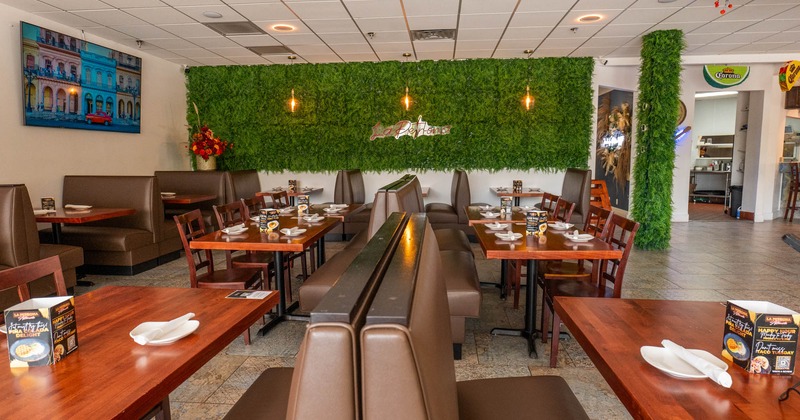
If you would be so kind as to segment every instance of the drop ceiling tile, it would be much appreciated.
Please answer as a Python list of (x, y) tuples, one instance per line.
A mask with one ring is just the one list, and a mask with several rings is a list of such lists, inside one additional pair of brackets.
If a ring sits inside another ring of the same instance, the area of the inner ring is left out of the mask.
[(601, 57), (606, 55), (610, 53), (616, 49), (616, 47), (609, 46), (605, 47), (586, 47), (584, 46), (574, 50), (570, 55), (570, 57)]
[(209, 51), (202, 48), (194, 47), (196, 48), (173, 49), (174, 52), (185, 57), (197, 60), (199, 58), (214, 58), (219, 56)]
[(371, 43), (372, 47), (376, 52), (381, 53), (400, 53), (401, 56), (405, 52), (412, 52), (412, 45), (410, 41), (406, 42), (386, 43)]
[(357, 62), (361, 61), (366, 62), (370, 62), (379, 61), (378, 57), (373, 53), (366, 53), (362, 54), (340, 54), (340, 57), (344, 60), (348, 62)]
[(404, 42), (412, 40), (408, 31), (402, 31), (375, 32), (371, 40), (367, 35), (367, 39), (371, 42)]
[(685, 40), (688, 45), (702, 45), (716, 41), (724, 37), (726, 35), (721, 33), (713, 34), (701, 34), (691, 33), (685, 35)]
[(589, 37), (563, 38), (554, 38), (548, 37), (539, 47), (539, 49), (568, 49), (566, 48), (574, 49), (582, 45)]
[(631, 37), (600, 37), (596, 36), (591, 38), (585, 42), (582, 46), (582, 48), (607, 47), (612, 47), (616, 48), (624, 45), (630, 41)]
[(641, 47), (637, 46), (628, 46), (624, 47), (621, 47), (606, 55), (608, 57), (640, 57), (641, 53)]
[(501, 14), (472, 14), (468, 15), (462, 14), (458, 23), (460, 31), (463, 28), (469, 29), (488, 28), (505, 28), (509, 22), (511, 16), (510, 13), (503, 13)]
[(334, 54), (328, 46), (320, 44), (321, 45), (297, 45), (291, 47), (296, 53), (305, 57), (309, 55), (329, 55)]
[(131, 7), (142, 8), (149, 8), (162, 7), (166, 5), (160, 0), (136, 0), (134, 5), (131, 0), (101, 0), (105, 3), (111, 6), (116, 7), (122, 9), (126, 9)]
[(178, 24), (160, 25), (159, 27), (175, 35), (182, 37), (209, 37), (218, 36), (218, 33), (199, 23), (193, 23), (189, 24)]
[(174, 6), (188, 6), (209, 5), (219, 5), (224, 3), (220, 0), (161, 0), (165, 3)]
[(495, 0), (491, 1), (481, 0), (461, 0), (461, 14), (484, 14), (504, 12), (512, 13), (517, 4), (517, 0)]
[(403, 4), (404, 4), (407, 16), (426, 16), (447, 15), (451, 14), (453, 15), (458, 14), (459, 0), (438, 0), (434, 1), (428, 0), (404, 0)]
[(241, 15), (251, 21), (255, 21), (289, 19), (295, 19), (297, 18), (288, 7), (281, 3), (261, 3), (257, 4), (239, 4), (231, 5), (231, 7)]
[(753, 33), (738, 32), (733, 34), (727, 35), (720, 39), (719, 42), (730, 43), (740, 43), (745, 44), (755, 42), (773, 36), (776, 32), (763, 33), (751, 32)]
[(122, 10), (153, 25), (164, 24), (194, 23), (195, 21), (191, 18), (171, 7), (157, 7), (153, 8), (126, 8)]
[(650, 29), (653, 25), (647, 24), (623, 25), (609, 24), (595, 34), (598, 36), (610, 37), (619, 36), (626, 36), (630, 37), (639, 35)]
[(493, 49), (497, 46), (498, 42), (490, 40), (478, 41), (466, 41), (458, 40), (456, 44), (457, 50), (484, 50)]
[(453, 59), (453, 50), (449, 51), (441, 51), (419, 52), (417, 54), (418, 60), (449, 60)]
[(208, 37), (186, 38), (191, 42), (205, 48), (218, 47), (216, 48), (227, 47), (234, 47), (240, 45), (235, 42), (223, 36), (218, 36), (214, 37)]
[(59, 8), (37, 0), (4, 0), (3, 3), (9, 6), (25, 11), (33, 13), (57, 11), (61, 10)]
[(432, 15), (428, 16), (417, 16), (408, 18), (409, 26), (411, 30), (442, 29), (449, 29), (456, 28), (457, 24), (457, 15)]
[(351, 33), (359, 31), (354, 22), (350, 19), (321, 19), (319, 20), (304, 20), (305, 24), (318, 34), (327, 33)]
[(159, 48), (154, 48), (156, 49), (148, 50), (146, 52), (147, 54), (166, 59), (171, 58), (178, 58), (182, 56), (180, 56), (171, 51), (166, 50)]
[(376, 51), (377, 54), (381, 62), (382, 61), (405, 61), (405, 59), (402, 55), (402, 54), (395, 52), (386, 52)]
[(184, 65), (188, 67), (202, 66), (200, 65), (202, 64), (198, 62), (190, 59), (188, 58), (182, 57), (180, 58), (167, 58), (167, 62), (168, 61), (175, 63)]
[(494, 50), (467, 50), (469, 51), (461, 50), (457, 50), (455, 54), (455, 59), (472, 59), (487, 58), (491, 58)]
[(321, 42), (319, 38), (315, 35), (310, 33), (308, 34), (281, 34), (275, 33), (273, 36), (274, 38), (285, 45), (315, 45)]
[[(651, 0), (638, 0), (630, 6), (630, 9), (643, 8), (652, 8), (658, 5)], [(670, 7), (683, 7), (693, 3), (696, 0), (677, 0), (672, 2), (664, 5)], [(712, 4), (713, 7), (713, 1)]]
[(147, 42), (156, 46), (162, 48), (177, 52), (177, 50), (198, 48), (198, 45), (184, 39), (176, 38), (167, 38), (163, 39), (152, 39), (147, 41)]
[(459, 41), (464, 40), (497, 40), (503, 32), (503, 28), (492, 28), (470, 29), (464, 29), (463, 27), (459, 27), (457, 34), (457, 38)]
[[(176, 9), (199, 22), (209, 23), (212, 22), (237, 22), (247, 20), (228, 5), (204, 5), (202, 6), (184, 6), (176, 7)], [(219, 18), (210, 18), (203, 15), (206, 12), (219, 13), (217, 14), (223, 15)]]
[(548, 12), (532, 12), (520, 13), (519, 11), (514, 14), (508, 27), (526, 27), (549, 26), (553, 26), (557, 24), (561, 21), (565, 14), (566, 13), (558, 11)]
[(273, 63), (278, 64), (289, 65), (306, 63), (307, 61), (301, 56), (296, 56), (295, 60), (289, 59), (289, 55), (285, 54), (264, 54), (263, 57)]
[(77, 28), (88, 27), (94, 27), (98, 26), (98, 23), (84, 18), (68, 12), (59, 11), (57, 12), (43, 12), (37, 13), (37, 16), (47, 19), (69, 26)]
[(207, 47), (205, 48), (223, 57), (249, 57), (258, 55), (248, 49), (241, 47)]
[(749, 21), (720, 21), (710, 22), (692, 31), (691, 34), (705, 34), (728, 33), (737, 31), (757, 23), (757, 21), (747, 20)]
[(697, 55), (704, 54), (717, 54), (726, 53), (739, 47), (746, 45), (746, 44), (721, 44), (710, 44), (697, 47), (692, 50), (691, 54)]
[(402, 7), (400, 1), (394, 0), (384, 0), (380, 1), (370, 0), (366, 1), (362, 0), (355, 1), (345, 0), (344, 3), (353, 18), (366, 18), (389, 17), (403, 16)]
[(231, 37), (227, 38), (235, 42), (245, 47), (266, 46), (278, 46), (282, 44), (271, 36), (266, 34), (262, 35), (247, 35)]
[(766, 19), (782, 13), (793, 7), (791, 4), (758, 4), (756, 5), (750, 4), (744, 5), (734, 5), (733, 9), (726, 13), (725, 18), (728, 18), (738, 20), (753, 20)]
[(507, 39), (518, 40), (518, 39), (525, 40), (535, 38), (543, 38), (547, 36), (551, 31), (553, 27), (529, 27), (527, 28), (508, 28), (503, 36), (503, 39)]
[[(312, 32), (303, 22), (297, 19), (272, 19), (274, 20), (256, 21), (252, 22), (270, 34), (311, 34)], [(272, 27), (276, 25), (289, 25), (295, 28), (295, 30), (288, 32), (275, 31)]]
[[(604, 25), (585, 25), (577, 26), (572, 25), (560, 26), (554, 28), (550, 36), (558, 38), (564, 38), (587, 37), (592, 36), (602, 29), (603, 29)], [(572, 29), (577, 28), (576, 31)]]
[(312, 19), (349, 19), (350, 16), (340, 1), (320, 1), (318, 2), (296, 2), (287, 4), (287, 6), (303, 20)]
[(620, 14), (614, 19), (613, 24), (655, 24), (660, 22), (680, 10), (678, 7), (661, 7), (663, 8), (644, 9), (646, 8), (636, 9), (630, 9), (626, 10)]
[(124, 34), (113, 29), (106, 27), (97, 27), (93, 28), (86, 28), (85, 31), (87, 34), (91, 34), (103, 39), (99, 40), (87, 39), (88, 41), (100, 44), (102, 45), (102, 40), (108, 40), (121, 42), (124, 41), (133, 41), (134, 37), (129, 36), (131, 35)]
[(96, 22), (105, 26), (132, 25), (143, 25), (147, 23), (120, 10), (112, 9), (105, 10), (85, 10), (72, 12), (76, 15), (92, 21)]
[(342, 61), (337, 55), (333, 54), (324, 54), (320, 55), (305, 55), (304, 58), (310, 63), (341, 63)]
[(235, 57), (231, 58), (231, 62), (232, 61), (239, 65), (267, 65), (271, 63), (264, 58), (260, 56), (255, 55), (251, 57)]
[(800, 19), (800, 5), (797, 6), (783, 13), (779, 16), (776, 17), (776, 19)]
[(379, 33), (383, 31), (406, 31), (407, 29), (405, 19), (398, 17), (392, 17), (390, 18), (364, 18), (356, 19), (356, 24), (358, 25), (362, 32), (374, 32)]
[(428, 40), (424, 41), (415, 41), (414, 43), (415, 51), (418, 53), (422, 52), (445, 51), (453, 51), (455, 43), (454, 40)]
[(565, 15), (563, 20), (558, 24), (561, 26), (579, 26), (577, 27), (589, 26), (606, 25), (619, 15), (624, 10), (612, 9), (603, 9), (601, 10), (593, 10), (591, 14), (596, 14), (602, 16), (602, 19), (589, 23), (582, 23), (578, 21), (579, 18), (588, 14), (587, 11), (577, 11), (573, 10)]
[(800, 22), (793, 20), (781, 20), (774, 19), (766, 21), (762, 21), (742, 29), (738, 32), (746, 33), (751, 32), (774, 32), (788, 30), (797, 27)]
[(534, 49), (544, 40), (544, 36), (540, 38), (535, 38), (515, 40), (505, 39), (501, 40), (498, 46), (498, 49), (509, 50), (515, 50), (521, 54), (523, 50), (530, 49)]
[(573, 10), (590, 11), (594, 11), (602, 9), (624, 9), (632, 5), (637, 0), (578, 0), (573, 7)]
[(527, 58), (527, 55), (520, 50), (516, 49), (498, 49), (494, 53), (492, 57), (495, 58)]
[(698, 22), (709, 22), (719, 18), (720, 16), (718, 9), (713, 8), (713, 2), (709, 5), (705, 5), (692, 7), (685, 7), (664, 20), (664, 23), (675, 23)]
[[(783, 42), (788, 40), (792, 41), (800, 39), (800, 32), (792, 31), (781, 32), (783, 33), (770, 34), (769, 36), (759, 39), (754, 39), (749, 42), (759, 41), (764, 42)], [(746, 34), (755, 36), (759, 34)], [(732, 36), (739, 35), (739, 33), (731, 35)]]
[[(331, 33), (319, 34), (319, 36), (325, 43), (330, 44), (341, 44), (356, 43), (361, 42), (365, 40), (365, 36), (359, 32), (357, 33)], [(378, 35), (377, 35), (372, 39), (378, 39)], [(402, 34), (406, 34), (407, 39), (407, 35), (405, 32)]]
[(648, 33), (653, 31), (660, 30), (664, 30), (679, 29), (686, 33), (690, 32), (703, 25), (703, 22), (686, 22), (684, 23), (661, 23), (657, 24), (650, 29)]
[(565, 1), (541, 0), (521, 0), (516, 13), (525, 12), (532, 12), (537, 13), (537, 12), (566, 11), (570, 9), (574, 3), (574, 0)]
[(66, 11), (85, 10), (91, 10), (112, 9), (112, 7), (98, 0), (45, 0), (42, 2)]
[(346, 44), (330, 45), (331, 49), (338, 54), (352, 54), (373, 53), (370, 45), (365, 42), (361, 43), (353, 44)]
[(224, 65), (235, 65), (236, 63), (232, 61), (222, 57), (211, 57), (207, 58), (199, 58), (195, 60), (205, 65), (211, 66)]
[(167, 38), (173, 36), (172, 34), (168, 32), (151, 25), (119, 25), (113, 27), (118, 31), (139, 39), (160, 38)]

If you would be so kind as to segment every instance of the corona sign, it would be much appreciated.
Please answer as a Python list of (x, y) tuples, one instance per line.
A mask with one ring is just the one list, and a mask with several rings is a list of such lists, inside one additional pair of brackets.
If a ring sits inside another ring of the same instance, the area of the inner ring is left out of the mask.
[(736, 86), (742, 83), (747, 79), (750, 70), (749, 66), (708, 65), (703, 66), (703, 75), (708, 84), (716, 88), (726, 88)]
[(800, 61), (794, 60), (788, 62), (780, 69), (779, 74), (779, 83), (781, 90), (785, 92), (791, 90), (800, 75)]

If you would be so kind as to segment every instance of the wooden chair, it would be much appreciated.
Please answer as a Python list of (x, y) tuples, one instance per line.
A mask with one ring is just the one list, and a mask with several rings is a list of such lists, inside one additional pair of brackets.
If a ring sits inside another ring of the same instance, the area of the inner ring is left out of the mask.
[[(787, 199), (784, 216), (784, 220), (793, 221), (794, 214), (797, 208), (798, 193), (800, 190), (800, 162), (789, 162), (790, 176), (790, 180), (789, 182)], [(735, 212), (736, 209), (731, 208), (731, 212)]]
[[(185, 214), (173, 216), (177, 225), (189, 267), (190, 283), (192, 288), (214, 288), (238, 290), (243, 289), (257, 289), (262, 287), (261, 270), (253, 268), (230, 268), (222, 270), (215, 269), (211, 250), (194, 250), (190, 248), (189, 241), (206, 234), (206, 228), (200, 210), (196, 209)], [(244, 332), (245, 345), (250, 345), (250, 334), (249, 329)], [(205, 268), (205, 272), (199, 271)]]
[(540, 210), (546, 211), (552, 215), (555, 210), (556, 204), (560, 196), (556, 195), (545, 192), (542, 196), (542, 200), (540, 206), (539, 205)]
[[(67, 294), (64, 277), (60, 260), (58, 256), (51, 257), (42, 259), (26, 264), (0, 271), (0, 290), (16, 287), (20, 301), (21, 302), (31, 299), (30, 287), (29, 283), (46, 276), (52, 274), (57, 296), (66, 296)], [(2, 313), (0, 313), (0, 319), (2, 319)]]
[(290, 206), (289, 201), (288, 192), (284, 190), (284, 191), (273, 192), (270, 194), (273, 204), (273, 208), (279, 209), (282, 208), (286, 208)]
[(542, 307), (542, 343), (547, 341), (547, 326), (549, 322), (548, 314), (552, 314), (552, 336), (550, 362), (550, 368), (557, 367), (557, 359), (560, 328), (560, 318), (554, 310), (553, 302), (555, 297), (560, 296), (583, 297), (599, 297), (620, 298), (625, 269), (639, 224), (616, 214), (612, 214), (606, 226), (605, 241), (614, 249), (622, 250), (623, 254), (619, 260), (602, 260), (595, 276), (589, 281), (567, 277), (563, 278), (555, 277), (545, 279), (543, 290), (544, 303)]
[(260, 195), (257, 195), (251, 198), (243, 198), (240, 200), (245, 209), (245, 213), (246, 217), (252, 217), (260, 215), (260, 210), (263, 209), (268, 208), (264, 196)]
[(570, 220), (574, 211), (576, 204), (567, 200), (563, 198), (558, 198), (555, 207), (551, 213), (552, 219), (566, 223), (568, 223)]
[[(544, 287), (544, 279), (548, 278), (561, 277), (581, 278), (588, 279), (591, 275), (591, 270), (586, 267), (585, 260), (569, 261), (556, 260), (554, 261), (542, 261), (538, 264), (537, 275), (537, 281), (540, 286)], [(584, 232), (595, 236), (602, 239), (606, 233), (605, 229), (612, 214), (611, 210), (591, 205), (588, 214), (587, 220), (583, 227)]]
[(611, 209), (610, 199), (606, 183), (604, 180), (591, 180), (590, 201), (590, 205), (594, 205), (601, 208), (606, 209)]

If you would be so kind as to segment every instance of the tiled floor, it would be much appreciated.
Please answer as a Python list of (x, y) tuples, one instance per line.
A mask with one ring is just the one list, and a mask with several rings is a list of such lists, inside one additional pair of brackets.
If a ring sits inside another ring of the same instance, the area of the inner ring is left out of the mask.
[[(767, 300), (800, 311), (800, 254), (780, 240), (784, 233), (800, 234), (800, 221), (795, 225), (779, 220), (756, 224), (729, 218), (721, 221), (695, 221), (673, 225), (672, 248), (667, 251), (632, 251), (623, 289), (623, 297), (678, 300), (699, 300), (722, 301), (733, 298)], [(511, 301), (500, 301), (496, 287), (484, 286), (481, 319), (468, 321), (463, 360), (455, 362), (457, 379), (554, 374), (565, 378), (591, 417), (598, 419), (618, 419), (630, 416), (575, 340), (562, 340), (558, 369), (548, 368), (549, 346), (540, 346), (540, 359), (527, 358), (524, 340), (513, 337), (493, 336), (488, 333), (495, 326), (521, 327), (523, 309), (513, 309)], [(281, 324), (264, 337), (255, 337), (252, 346), (246, 347), (240, 337), (170, 395), (174, 419), (220, 419), (255, 378), (267, 367), (292, 366), (305, 328), (304, 322), (290, 321)], [(99, 285), (112, 284), (188, 287), (186, 260), (181, 259), (133, 277), (89, 277)], [(484, 260), (479, 246), (473, 245), (481, 282), (498, 282), (499, 262)], [(343, 245), (329, 240), (327, 247), (329, 257)], [(79, 293), (88, 289), (78, 288)]]

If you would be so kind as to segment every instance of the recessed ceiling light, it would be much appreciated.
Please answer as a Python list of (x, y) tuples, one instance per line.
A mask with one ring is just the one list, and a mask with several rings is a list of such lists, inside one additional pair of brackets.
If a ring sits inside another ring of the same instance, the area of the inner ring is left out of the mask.
[(222, 14), (212, 11), (206, 11), (202, 13), (202, 15), (208, 18), (210, 18), (217, 19), (222, 17)]
[(280, 32), (290, 32), (295, 30), (296, 29), (294, 26), (287, 24), (276, 24), (271, 27), (272, 30)]
[(603, 16), (595, 14), (592, 14), (588, 15), (580, 16), (577, 20), (578, 22), (583, 23), (591, 23), (596, 22), (602, 19), (604, 17)]

